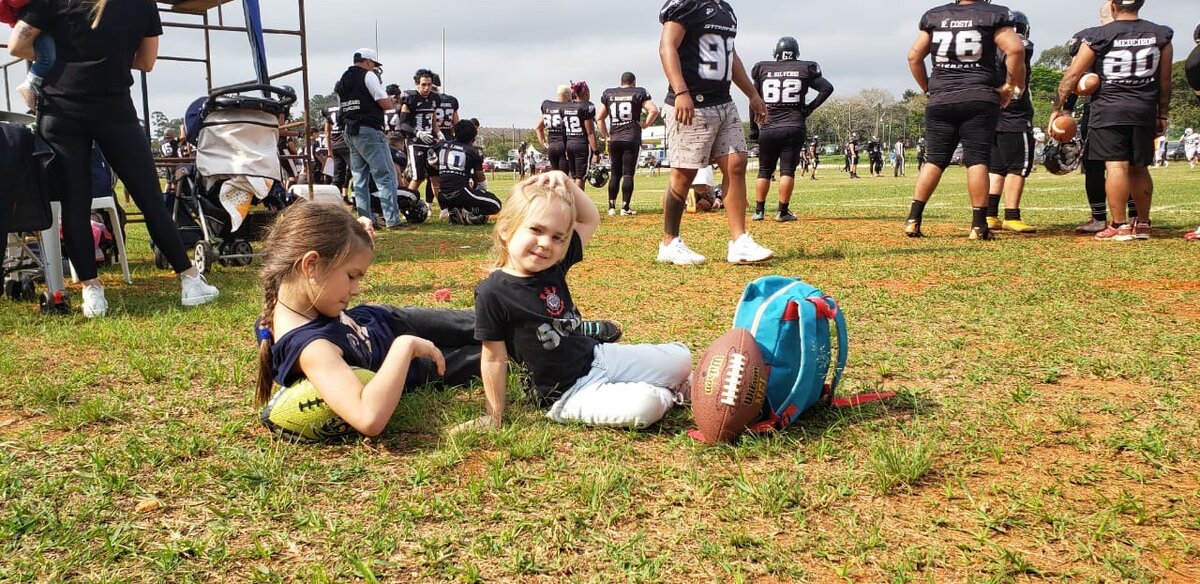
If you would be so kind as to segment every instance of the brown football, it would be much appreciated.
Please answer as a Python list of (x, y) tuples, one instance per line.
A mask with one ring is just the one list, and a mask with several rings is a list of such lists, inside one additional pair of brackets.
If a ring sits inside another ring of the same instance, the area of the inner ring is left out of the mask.
[(1049, 128), (1049, 135), (1056, 140), (1060, 142), (1067, 142), (1075, 138), (1078, 130), (1078, 126), (1076, 120), (1069, 115), (1060, 115), (1054, 119)]
[(1087, 73), (1081, 77), (1078, 83), (1076, 91), (1077, 94), (1083, 96), (1091, 96), (1098, 90), (1101, 84), (1101, 80), (1100, 76), (1094, 73)]
[(767, 374), (762, 354), (752, 335), (745, 329), (735, 328), (714, 341), (703, 354), (691, 380), (691, 396), (693, 415), (699, 431), (690, 433), (695, 438), (709, 444), (735, 441), (761, 414), (766, 391)]

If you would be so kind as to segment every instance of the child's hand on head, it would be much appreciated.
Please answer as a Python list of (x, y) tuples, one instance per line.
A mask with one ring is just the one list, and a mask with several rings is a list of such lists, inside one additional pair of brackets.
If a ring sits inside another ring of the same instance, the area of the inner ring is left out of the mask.
[(373, 242), (375, 239), (375, 231), (373, 223), (369, 218), (364, 217), (360, 217), (356, 220), (364, 227)]
[(552, 188), (565, 188), (568, 184), (572, 184), (570, 179), (564, 172), (555, 170), (533, 176), (526, 180), (523, 184), (528, 185), (533, 185), (546, 186)]

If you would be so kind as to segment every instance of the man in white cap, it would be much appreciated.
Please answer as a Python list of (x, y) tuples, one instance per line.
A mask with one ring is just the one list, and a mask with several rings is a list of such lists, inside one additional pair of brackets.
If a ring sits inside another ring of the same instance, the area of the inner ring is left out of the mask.
[(373, 178), (378, 190), (387, 229), (403, 229), (411, 227), (398, 212), (397, 177), (383, 129), (384, 125), (384, 111), (392, 107), (392, 100), (386, 93), (376, 69), (381, 66), (376, 51), (365, 47), (355, 52), (353, 58), (354, 64), (348, 68), (336, 85), (335, 90), (339, 98), (344, 140), (349, 148), (355, 205), (359, 216), (373, 220), (368, 175)]
[(1192, 128), (1186, 128), (1182, 140), (1185, 150), (1186, 157), (1190, 166), (1190, 170), (1194, 170), (1200, 153), (1200, 134), (1196, 133)]

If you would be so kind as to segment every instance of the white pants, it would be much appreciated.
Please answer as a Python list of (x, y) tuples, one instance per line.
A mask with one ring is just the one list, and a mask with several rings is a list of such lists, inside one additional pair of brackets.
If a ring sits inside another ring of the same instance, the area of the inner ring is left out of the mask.
[(691, 371), (691, 355), (688, 348), (678, 343), (629, 345), (603, 343), (596, 346), (591, 370), (574, 384), (547, 412), (547, 416), (557, 422), (581, 422), (588, 425), (612, 427), (644, 428), (660, 420), (674, 403), (674, 391), (681, 389), (688, 382)]

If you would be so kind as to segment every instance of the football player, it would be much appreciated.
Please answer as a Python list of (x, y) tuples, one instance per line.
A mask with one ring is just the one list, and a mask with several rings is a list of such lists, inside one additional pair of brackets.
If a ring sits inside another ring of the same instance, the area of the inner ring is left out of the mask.
[[(764, 220), (765, 204), (772, 177), (778, 163), (780, 173), (778, 210), (775, 220), (780, 222), (795, 221), (797, 217), (790, 211), (789, 206), (794, 186), (795, 172), (806, 143), (806, 118), (833, 93), (833, 85), (823, 77), (819, 65), (815, 62), (799, 60), (799, 49), (797, 39), (790, 37), (779, 38), (774, 51), (774, 61), (759, 62), (752, 69), (751, 77), (768, 110), (767, 120), (760, 126), (758, 136), (760, 165), (756, 183), (756, 205), (752, 219), (756, 221)], [(817, 92), (811, 102), (806, 99), (810, 88)]]
[(571, 85), (573, 100), (562, 105), (562, 117), (565, 136), (566, 156), (569, 169), (567, 173), (581, 190), (585, 190), (589, 161), (598, 164), (600, 156), (595, 131), (596, 108), (590, 100), (590, 90), (585, 82), (576, 82)]
[[(641, 151), (642, 130), (652, 125), (659, 115), (658, 109), (646, 89), (636, 86), (636, 76), (630, 72), (624, 72), (621, 77), (619, 87), (607, 89), (603, 92), (596, 114), (599, 133), (607, 142), (611, 165), (611, 178), (608, 186), (609, 216), (616, 214), (616, 201), (619, 190), (622, 197), (623, 204), (620, 212), (622, 216), (637, 215), (630, 207), (638, 156)], [(642, 119), (643, 111), (647, 117)]]
[(690, 249), (680, 236), (680, 225), (689, 188), (697, 170), (716, 162), (722, 171), (727, 221), (731, 239), (727, 246), (727, 261), (734, 263), (754, 263), (769, 260), (775, 253), (757, 244), (745, 229), (747, 147), (740, 117), (730, 94), (730, 83), (735, 83), (748, 98), (752, 115), (760, 124), (767, 120), (767, 109), (735, 50), (738, 21), (730, 4), (723, 0), (667, 0), (660, 9), (659, 19), (662, 26), (659, 53), (669, 85), (663, 113), (671, 168), (669, 185), (664, 197), (664, 230), (657, 261), (683, 265), (702, 264), (706, 258)]
[(867, 149), (872, 176), (877, 177), (882, 177), (883, 161), (883, 144), (877, 136), (873, 136), (867, 145)]
[(1197, 157), (1200, 153), (1200, 134), (1196, 133), (1192, 128), (1186, 128), (1181, 140), (1185, 148), (1185, 156), (1189, 163), (1189, 170), (1194, 170), (1197, 162)]
[[(1076, 227), (1075, 232), (1081, 234), (1094, 234), (1104, 230), (1107, 226), (1107, 205), (1105, 187), (1105, 166), (1103, 161), (1092, 161), (1084, 154), (1082, 162), (1082, 171), (1085, 175), (1085, 189), (1092, 217), (1086, 222)], [(1082, 114), (1079, 128), (1085, 149), (1088, 143), (1090, 115), (1090, 98), (1082, 105)], [(1103, 0), (1100, 10), (1100, 24), (1104, 25), (1112, 21), (1112, 7), (1109, 0)], [(1077, 55), (1084, 31), (1080, 31), (1068, 41), (1068, 54), (1073, 58)], [(1063, 104), (1064, 111), (1073, 111), (1079, 99), (1079, 95), (1071, 94)], [(1130, 214), (1136, 214), (1131, 198), (1128, 203)], [(1034, 130), (1039, 134), (1045, 135), (1039, 127)]]
[[(1083, 31), (1078, 51), (1060, 84), (1050, 124), (1059, 116), (1067, 115), (1062, 106), (1087, 71), (1096, 71), (1101, 77), (1100, 90), (1092, 96), (1087, 158), (1105, 163), (1107, 200), (1113, 221), (1095, 236), (1098, 240), (1129, 241), (1149, 239), (1151, 234), (1150, 212), (1153, 183), (1148, 168), (1153, 159), (1154, 137), (1165, 134), (1169, 119), (1171, 91), (1172, 29), (1138, 18), (1145, 0), (1111, 0), (1114, 22)], [(1126, 200), (1132, 194), (1138, 217), (1132, 221), (1127, 217)]]
[(569, 85), (562, 85), (557, 88), (557, 100), (544, 100), (541, 105), (541, 116), (535, 127), (535, 131), (539, 140), (549, 159), (551, 169), (568, 172), (566, 152), (565, 129), (563, 122), (563, 107), (571, 101), (572, 91)]
[(892, 159), (894, 174), (896, 178), (905, 176), (905, 154), (904, 150), (906, 137), (902, 137), (896, 141), (892, 147)]
[[(1030, 92), (1025, 92), (1019, 99), (1015, 99), (1001, 110), (993, 140), (989, 170), (990, 185), (987, 206), (987, 222), (990, 230), (1002, 229), (1019, 233), (1032, 233), (1038, 230), (1021, 220), (1020, 203), (1026, 180), (1033, 168), (1034, 142), (1032, 131), (1034, 111)], [(1014, 29), (1024, 46), (1026, 72), (1023, 86), (1028, 88), (1031, 77), (1034, 45), (1029, 39), (1030, 25), (1028, 17), (1023, 12), (1013, 12)], [(1006, 55), (997, 48), (996, 59), (1000, 78), (1005, 77)], [(1003, 222), (999, 217), (999, 205), (1003, 196), (1005, 209)]]
[(813, 138), (808, 146), (808, 158), (811, 165), (811, 171), (810, 180), (816, 180), (820, 162), (820, 147), (818, 138)]
[[(917, 84), (929, 97), (926, 109), (928, 164), (921, 168), (916, 183), (909, 216), (903, 227), (908, 237), (922, 237), (921, 224), (925, 205), (934, 192), (960, 141), (967, 170), (972, 212), (972, 226), (968, 239), (985, 240), (993, 238), (986, 221), (988, 176), (992, 140), (1000, 109), (1023, 93), (1025, 58), (1023, 45), (1014, 30), (1011, 11), (1004, 7), (976, 0), (957, 0), (957, 2), (929, 9), (920, 20), (920, 31), (908, 55), (910, 69)], [(995, 87), (997, 76), (995, 54), (998, 47), (1006, 54), (1007, 80), (1000, 88)], [(928, 72), (925, 57), (932, 57), (932, 73)]]
[(400, 96), (398, 118), (399, 131), (409, 140), (408, 157), (412, 179), (407, 187), (411, 190), (419, 193), (421, 184), (428, 178), (433, 185), (433, 192), (426, 195), (426, 203), (431, 204), (438, 190), (437, 171), (428, 164), (428, 149), (436, 143), (440, 135), (440, 123), (438, 119), (438, 113), (441, 106), (441, 97), (433, 91), (434, 73), (427, 69), (419, 69), (413, 77), (416, 89), (406, 91)]
[[(1197, 45), (1190, 54), (1185, 63), (1185, 73), (1189, 85), (1194, 92), (1199, 103), (1200, 101), (1200, 25), (1198, 25), (1194, 31), (1194, 41)], [(1189, 241), (1196, 241), (1200, 240), (1200, 226), (1196, 230), (1185, 235), (1185, 239)]]
[(852, 132), (851, 136), (847, 144), (847, 170), (850, 174), (850, 178), (854, 179), (858, 179), (857, 170), (860, 158), (859, 137), (857, 132)]
[(463, 120), (457, 123), (454, 129), (454, 138), (441, 141), (431, 149), (430, 156), (437, 166), (440, 185), (437, 203), (453, 224), (485, 224), (488, 216), (498, 213), (501, 208), (500, 198), (488, 191), (486, 176), (482, 169), (483, 157), (474, 144), (478, 129), (472, 122)]
[(432, 77), (433, 83), (433, 91), (440, 96), (438, 111), (439, 130), (443, 139), (450, 140), (454, 139), (454, 132), (456, 126), (460, 120), (459, 107), (459, 102), (456, 97), (441, 92), (441, 80), (440, 75), (434, 73)]

